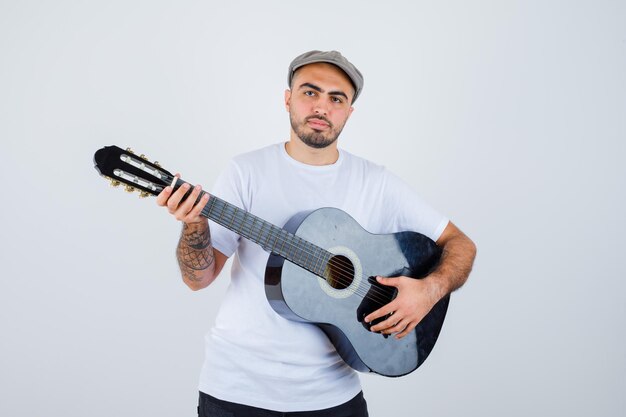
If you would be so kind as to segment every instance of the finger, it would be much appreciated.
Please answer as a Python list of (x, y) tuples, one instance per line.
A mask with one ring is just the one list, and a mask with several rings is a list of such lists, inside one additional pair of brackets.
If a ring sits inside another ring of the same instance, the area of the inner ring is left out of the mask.
[(156, 201), (158, 206), (165, 206), (167, 202), (173, 191), (171, 186), (166, 186), (158, 195)]
[(186, 214), (192, 211), (200, 194), (201, 190), (201, 185), (197, 185), (193, 187), (191, 192), (185, 199), (185, 200), (181, 202), (179, 206), (184, 212)]
[(365, 322), (369, 323), (379, 318), (393, 313), (395, 306), (394, 302), (392, 302), (385, 305), (372, 313), (371, 313), (364, 318)]
[(202, 211), (206, 205), (209, 200), (209, 194), (205, 192), (200, 199), (200, 200), (192, 210), (188, 213), (187, 218), (188, 219), (197, 220), (201, 215)]
[(404, 337), (410, 333), (414, 330), (417, 324), (416, 322), (410, 322), (403, 331), (395, 336), (396, 339), (400, 339)]
[[(178, 208), (176, 209), (175, 216), (178, 220), (184, 220), (188, 215), (193, 208), (195, 204), (201, 189), (200, 185), (196, 185), (192, 190), (190, 194), (181, 202), (179, 204)], [(190, 189), (190, 186), (186, 188)]]
[(383, 332), (387, 334), (397, 333), (401, 332), (405, 330), (407, 326), (407, 320), (403, 319), (394, 324), (394, 325), (384, 330)]
[(397, 287), (399, 283), (399, 278), (395, 277), (392, 278), (386, 277), (377, 276), (376, 278), (378, 283), (388, 286), (392, 286)]
[(168, 210), (169, 208), (170, 213), (174, 214), (177, 210), (182, 199), (191, 186), (190, 184), (186, 183), (178, 188), (171, 196), (168, 200), (167, 204)]
[(394, 327), (397, 323), (398, 322), (398, 318), (393, 315), (391, 315), (391, 316), (372, 327), (370, 329), (371, 331), (378, 332), (391, 333), (389, 330)]

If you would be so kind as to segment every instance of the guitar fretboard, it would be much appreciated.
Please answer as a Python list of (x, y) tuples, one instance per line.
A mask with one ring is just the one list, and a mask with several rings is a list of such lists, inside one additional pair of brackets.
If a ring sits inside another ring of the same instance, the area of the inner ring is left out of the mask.
[(217, 197), (210, 195), (209, 201), (203, 210), (202, 215), (226, 228), (259, 245), (266, 251), (276, 254), (297, 265), (321, 277), (327, 277), (326, 267), (333, 254), (291, 233), (264, 220)]

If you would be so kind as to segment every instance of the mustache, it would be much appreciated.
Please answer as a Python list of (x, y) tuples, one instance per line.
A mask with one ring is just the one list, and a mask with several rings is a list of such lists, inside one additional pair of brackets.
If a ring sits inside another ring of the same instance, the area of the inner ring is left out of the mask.
[(325, 121), (331, 128), (333, 127), (333, 123), (324, 116), (320, 115), (312, 115), (305, 118), (305, 122), (307, 122), (312, 119), (316, 119)]

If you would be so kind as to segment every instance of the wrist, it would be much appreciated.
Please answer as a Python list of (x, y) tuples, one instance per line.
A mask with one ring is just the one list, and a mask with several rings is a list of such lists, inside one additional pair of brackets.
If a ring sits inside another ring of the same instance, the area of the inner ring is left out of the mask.
[(191, 222), (184, 222), (183, 220), (183, 230), (186, 231), (195, 231), (202, 230), (208, 228), (208, 220), (205, 218), (201, 218), (200, 220)]
[(448, 284), (448, 280), (440, 274), (435, 272), (426, 277), (424, 280), (428, 284), (429, 292), (436, 302), (443, 298), (450, 292)]

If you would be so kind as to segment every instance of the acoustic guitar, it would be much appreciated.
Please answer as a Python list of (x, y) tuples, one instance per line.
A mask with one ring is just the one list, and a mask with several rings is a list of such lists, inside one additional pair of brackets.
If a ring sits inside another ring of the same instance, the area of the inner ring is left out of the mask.
[[(287, 319), (316, 324), (325, 332), (344, 361), (357, 371), (371, 372), (390, 377), (406, 375), (418, 368), (432, 351), (443, 325), (449, 301), (449, 295), (440, 300), (416, 327), (414, 331), (400, 339), (370, 331), (370, 327), (387, 317), (381, 318), (371, 323), (365, 323), (364, 317), (393, 300), (397, 294), (396, 288), (381, 285), (375, 280), (376, 276), (394, 277), (402, 275), (420, 279), (436, 267), (442, 252), (432, 240), (422, 234), (410, 231), (379, 235), (369, 233), (345, 212), (335, 208), (322, 208), (309, 212), (296, 214), (282, 228), (274, 225), (215, 196), (211, 195), (202, 215), (262, 247), (266, 251), (270, 253), (265, 272), (265, 292), (272, 309)], [(116, 146), (108, 146), (98, 150), (94, 157), (95, 168), (116, 187), (123, 184), (128, 192), (139, 191), (141, 197), (156, 196), (169, 184), (175, 189), (186, 183), (160, 166), (147, 160), (143, 155), (137, 156), (130, 149), (124, 150)]]

